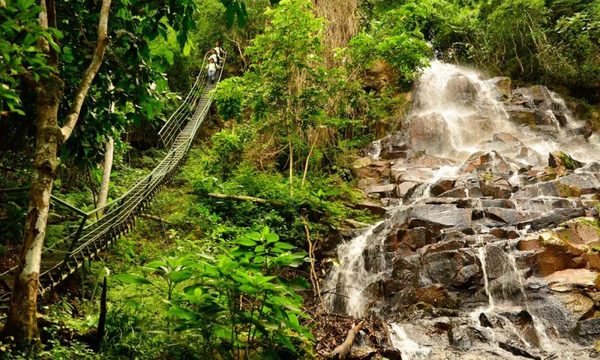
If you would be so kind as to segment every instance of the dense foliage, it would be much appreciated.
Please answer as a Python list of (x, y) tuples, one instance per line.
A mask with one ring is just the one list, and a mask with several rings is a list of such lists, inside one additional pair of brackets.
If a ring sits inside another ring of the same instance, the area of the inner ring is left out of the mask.
[[(109, 23), (110, 42), (105, 59), (85, 101), (80, 126), (60, 151), (60, 165), (55, 182), (56, 194), (81, 209), (92, 210), (102, 174), (100, 165), (108, 137), (116, 140), (115, 160), (108, 198), (115, 198), (156, 165), (164, 153), (155, 133), (190, 87), (207, 50), (220, 40), (229, 55), (224, 78), (215, 91), (215, 104), (196, 148), (166, 194), (160, 197), (151, 215), (109, 255), (81, 274), (82, 290), (67, 289), (74, 294), (43, 309), (46, 323), (44, 348), (37, 355), (43, 358), (258, 358), (315, 358), (307, 303), (315, 303), (318, 282), (314, 268), (314, 249), (357, 221), (372, 222), (375, 216), (354, 209), (364, 196), (354, 189), (353, 163), (365, 144), (403, 126), (403, 115), (410, 110), (410, 90), (421, 68), (434, 58), (475, 66), (493, 75), (509, 75), (515, 83), (544, 83), (573, 96), (584, 97), (592, 114), (600, 99), (600, 0), (357, 0), (359, 24), (339, 49), (327, 49), (327, 20), (318, 16), (319, 2), (307, 0), (180, 0), (174, 1), (114, 0)], [(33, 0), (0, 0), (0, 187), (27, 186), (30, 178), (35, 113), (32, 83), (51, 74), (60, 74), (65, 83), (64, 98), (72, 98), (94, 46), (98, 1), (86, 0), (56, 1), (57, 25), (43, 31), (37, 16), (40, 9)], [(27, 209), (25, 193), (0, 194), (0, 255), (12, 266)], [(73, 231), (79, 220), (67, 209), (53, 205), (45, 244), (49, 246)], [(89, 340), (98, 325), (100, 283), (107, 277), (109, 286), (106, 337), (101, 345)], [(59, 56), (58, 67), (52, 68), (38, 45), (39, 39), (46, 39)], [(0, 357), (28, 358), (7, 339), (0, 344)], [(69, 109), (64, 105), (58, 111), (62, 121)]]

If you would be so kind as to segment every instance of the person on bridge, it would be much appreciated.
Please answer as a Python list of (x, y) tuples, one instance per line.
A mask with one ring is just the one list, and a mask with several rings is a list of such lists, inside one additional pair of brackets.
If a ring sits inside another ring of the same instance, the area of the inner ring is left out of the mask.
[(218, 56), (215, 50), (214, 49), (210, 49), (208, 52), (208, 61), (210, 62), (211, 59), (216, 63), (218, 64)]
[(217, 63), (219, 64), (223, 61), (223, 57), (227, 54), (226, 53), (221, 46), (219, 41), (217, 41), (214, 48), (212, 49), (215, 53), (217, 57)]
[(215, 83), (216, 73), (218, 68), (220, 68), (220, 66), (216, 63), (214, 59), (210, 58), (209, 58), (207, 67), (208, 73), (208, 80), (213, 84)]

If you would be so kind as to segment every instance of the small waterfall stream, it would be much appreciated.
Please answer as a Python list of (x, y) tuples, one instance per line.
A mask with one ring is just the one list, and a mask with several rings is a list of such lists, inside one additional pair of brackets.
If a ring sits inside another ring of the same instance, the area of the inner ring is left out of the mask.
[[(564, 102), (557, 94), (549, 92), (553, 107), (546, 109), (549, 131), (556, 127), (556, 136), (550, 137), (510, 121), (507, 105), (500, 101), (492, 81), (483, 80), (477, 71), (435, 61), (422, 74), (415, 90), (415, 107), (410, 115), (407, 142), (412, 150), (424, 152), (430, 156), (452, 160), (452, 165), (434, 166), (428, 178), (423, 180), (412, 195), (405, 195), (400, 205), (390, 208), (384, 220), (368, 228), (360, 235), (338, 247), (337, 254), (339, 265), (333, 267), (328, 276), (324, 288), (329, 289), (326, 301), (331, 310), (359, 317), (374, 314), (388, 320), (391, 345), (399, 349), (405, 359), (430, 359), (433, 355), (431, 346), (417, 343), (404, 328), (396, 308), (381, 304), (390, 301), (390, 296), (400, 299), (404, 289), (391, 289), (389, 285), (402, 271), (397, 270), (399, 262), (422, 261), (428, 253), (413, 249), (414, 255), (394, 255), (390, 249), (389, 241), (405, 228), (424, 227), (438, 237), (451, 233), (452, 228), (430, 229), (416, 221), (410, 222), (422, 208), (440, 207), (440, 222), (453, 214), (441, 210), (454, 206), (459, 210), (470, 201), (475, 203), (468, 222), (477, 220), (480, 225), (471, 227), (464, 237), (467, 247), (456, 254), (476, 259), (470, 269), (477, 268), (480, 275), (479, 290), (488, 300), (473, 300), (464, 309), (471, 325), (491, 338), (489, 343), (504, 349), (511, 349), (513, 339), (529, 349), (555, 353), (558, 345), (547, 335), (548, 324), (530, 308), (527, 293), (527, 282), (524, 278), (516, 254), (521, 255), (515, 244), (532, 232), (528, 226), (515, 229), (513, 239), (492, 241), (491, 229), (499, 222), (498, 214), (487, 218), (490, 205), (501, 202), (481, 196), (481, 188), (468, 185), (475, 180), (466, 176), (474, 154), (486, 155), (490, 172), (479, 173), (477, 181), (496, 176), (493, 172), (500, 168), (506, 175), (506, 183), (516, 189), (523, 187), (522, 168), (536, 166), (536, 159), (558, 149), (569, 151), (574, 156), (598, 157), (596, 144), (572, 142), (565, 134), (567, 130), (578, 126)], [(454, 181), (464, 187), (463, 195), (452, 201), (433, 201), (432, 188), (440, 180)], [(510, 199), (503, 200), (502, 204), (518, 217), (527, 201), (513, 195)], [(374, 161), (379, 160), (383, 143), (379, 139), (366, 152)], [(412, 282), (416, 288), (431, 288), (430, 281), (418, 275)], [(402, 166), (418, 172), (424, 166), (408, 162)], [(460, 274), (475, 279), (477, 274)], [(541, 193), (537, 199), (546, 197)]]

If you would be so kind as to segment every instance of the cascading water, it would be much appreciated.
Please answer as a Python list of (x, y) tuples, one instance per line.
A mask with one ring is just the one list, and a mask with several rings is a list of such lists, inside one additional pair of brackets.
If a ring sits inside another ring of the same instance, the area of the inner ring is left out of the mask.
[[(416, 86), (414, 108), (408, 119), (407, 147), (416, 153), (424, 153), (440, 161), (429, 161), (424, 165), (410, 158), (396, 168), (409, 170), (395, 178), (408, 184), (421, 174), (420, 182), (404, 195), (400, 205), (389, 209), (385, 220), (368, 228), (360, 235), (337, 247), (338, 264), (330, 272), (324, 287), (330, 309), (357, 317), (376, 314), (390, 321), (391, 344), (403, 353), (403, 359), (430, 359), (432, 346), (421, 346), (409, 337), (395, 314), (399, 308), (388, 304), (401, 302), (417, 293), (394, 287), (394, 279), (405, 275), (413, 262), (423, 261), (430, 254), (418, 249), (405, 250), (411, 256), (403, 259), (397, 243), (400, 236), (413, 228), (438, 239), (452, 233), (450, 226), (467, 226), (470, 230), (464, 232), (467, 245), (463, 256), (476, 258), (477, 262), (464, 268), (478, 268), (481, 278), (479, 283), (486, 299), (483, 304), (474, 298), (467, 317), (478, 329), (492, 338), (491, 342), (503, 349), (512, 349), (508, 339), (512, 337), (528, 348), (536, 348), (552, 353), (556, 349), (546, 332), (547, 326), (529, 305), (525, 281), (519, 267), (514, 244), (528, 234), (529, 226), (514, 230), (517, 239), (490, 241), (491, 228), (497, 227), (504, 213), (519, 214), (533, 206), (534, 200), (517, 198), (499, 201), (485, 198), (480, 187), (469, 185), (499, 178), (494, 172), (499, 168), (506, 175), (503, 180), (509, 189), (524, 187), (522, 170), (537, 166), (546, 154), (557, 149), (566, 150), (573, 155), (589, 159), (598, 157), (598, 145), (582, 139), (575, 141), (566, 132), (580, 126), (573, 118), (563, 100), (556, 93), (548, 92), (545, 108), (538, 111), (527, 108), (517, 115), (541, 117), (545, 123), (533, 129), (511, 122), (510, 106), (498, 100), (499, 95), (493, 80), (483, 80), (478, 72), (457, 66), (435, 61), (422, 74)], [(424, 276), (408, 277), (416, 289), (432, 289), (431, 277), (445, 277), (424, 263), (418, 271), (430, 271)], [(453, 201), (434, 200), (442, 190), (437, 189), (434, 197), (430, 192), (440, 179), (462, 185), (463, 191), (440, 195)], [(439, 214), (441, 228), (427, 228), (420, 217), (422, 211)], [(453, 212), (459, 213), (471, 199), (476, 203), (465, 221), (454, 223)], [(373, 160), (379, 160), (383, 144), (377, 140), (366, 152)], [(477, 165), (485, 159), (490, 170), (472, 177), (470, 166)], [(523, 90), (519, 101), (537, 106), (541, 101)], [(503, 330), (499, 333), (495, 326), (481, 323), (481, 316), (497, 320)], [(544, 201), (555, 202), (557, 198), (538, 193), (541, 208), (548, 206)], [(466, 270), (458, 275), (470, 281), (476, 276)], [(470, 221), (478, 221), (478, 227), (469, 227)], [(388, 296), (394, 299), (380, 299)]]

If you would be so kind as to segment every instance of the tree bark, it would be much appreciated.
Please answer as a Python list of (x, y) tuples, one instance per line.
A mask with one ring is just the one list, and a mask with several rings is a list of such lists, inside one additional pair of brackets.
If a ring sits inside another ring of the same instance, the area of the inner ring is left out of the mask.
[(21, 249), (15, 282), (11, 297), (7, 323), (5, 330), (6, 335), (14, 337), (16, 342), (20, 344), (27, 344), (39, 342), (39, 331), (37, 325), (37, 298), (42, 249), (46, 232), (52, 187), (57, 165), (57, 151), (62, 138), (57, 120), (59, 102), (62, 95), (62, 80), (55, 75), (50, 78), (41, 80), (36, 89), (36, 118), (37, 128), (33, 178), (31, 185), (29, 207), (25, 225), (24, 237)]
[[(110, 181), (111, 172), (113, 163), (114, 147), (114, 140), (111, 136), (105, 143), (105, 148), (104, 159), (102, 167), (103, 171), (103, 174), (98, 196), (96, 207), (99, 208), (106, 205), (107, 200)], [(102, 210), (99, 214), (101, 215), (103, 212)]]
[[(24, 230), (24, 236), (10, 302), (7, 321), (2, 335), (14, 337), (16, 345), (23, 346), (39, 342), (39, 331), (37, 323), (37, 299), (42, 251), (46, 232), (52, 188), (58, 162), (57, 154), (60, 144), (68, 138), (76, 124), (83, 101), (101, 63), (107, 41), (107, 23), (111, 0), (102, 0), (98, 30), (98, 40), (92, 61), (83, 78), (65, 126), (61, 129), (58, 125), (58, 110), (63, 91), (63, 82), (58, 75), (54, 74), (40, 80), (36, 85), (36, 148), (30, 194), (29, 207)], [(55, 27), (56, 21), (54, 0), (40, 0), (40, 8), (39, 21), (42, 28), (48, 28), (49, 24)], [(49, 65), (56, 67), (58, 58), (56, 53), (51, 50), (47, 41), (41, 39), (38, 46), (48, 54)]]

